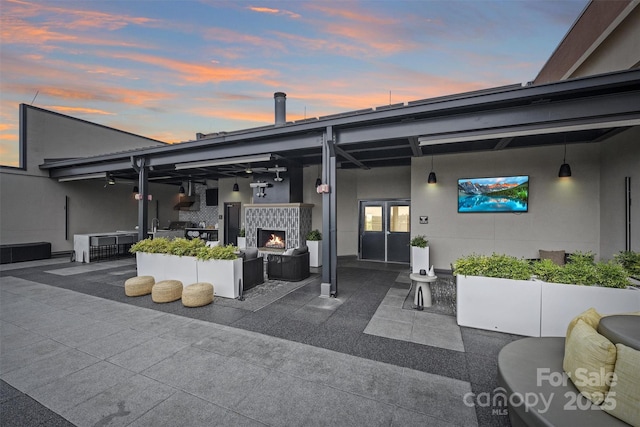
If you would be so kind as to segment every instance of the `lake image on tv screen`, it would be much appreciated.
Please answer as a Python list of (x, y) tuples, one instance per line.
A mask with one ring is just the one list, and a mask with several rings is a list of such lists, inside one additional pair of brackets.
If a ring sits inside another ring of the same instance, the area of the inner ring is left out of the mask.
[(478, 178), (458, 180), (458, 212), (528, 212), (529, 176), (512, 176), (510, 177)]

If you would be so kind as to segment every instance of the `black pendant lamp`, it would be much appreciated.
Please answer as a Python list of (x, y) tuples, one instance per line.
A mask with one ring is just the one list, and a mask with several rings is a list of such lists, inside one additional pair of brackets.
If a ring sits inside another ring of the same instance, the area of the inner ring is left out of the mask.
[(236, 180), (233, 186), (233, 187), (232, 191), (235, 192), (239, 192), (239, 186), (237, 182), (237, 178), (236, 176)]
[(428, 184), (433, 184), (437, 183), (437, 180), (435, 172), (433, 170), (433, 156), (432, 154), (431, 171), (428, 176)]
[(322, 181), (320, 177), (320, 166), (318, 166), (318, 176), (315, 182), (315, 186), (316, 188), (321, 185), (322, 185)]
[(564, 152), (563, 163), (560, 168), (559, 170), (558, 177), (571, 177), (572, 175), (570, 166), (566, 161), (566, 143), (564, 147)]
[(182, 195), (186, 194), (185, 193), (185, 189), (184, 186), (180, 186), (179, 190), (179, 194)]
[(134, 186), (133, 189), (132, 193), (136, 194), (139, 193), (139, 188), (138, 186)]

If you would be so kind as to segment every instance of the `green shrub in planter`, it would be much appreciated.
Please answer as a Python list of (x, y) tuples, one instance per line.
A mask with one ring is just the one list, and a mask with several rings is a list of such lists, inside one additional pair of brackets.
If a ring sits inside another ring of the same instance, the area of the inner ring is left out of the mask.
[(246, 237), (246, 232), (245, 228), (241, 228), (238, 234), (238, 237)]
[(166, 254), (170, 253), (170, 248), (171, 244), (169, 239), (160, 237), (153, 239), (148, 238), (148, 239), (141, 240), (132, 245), (130, 249), (131, 253), (141, 252), (148, 253), (153, 253)]
[(427, 240), (425, 235), (416, 235), (410, 242), (410, 246), (425, 248), (428, 246), (428, 240)]
[(615, 255), (614, 256), (614, 260), (623, 266), (627, 271), (629, 276), (640, 279), (640, 252), (628, 251), (622, 251)]
[(196, 256), (199, 249), (205, 247), (205, 243), (204, 240), (198, 239), (174, 238), (170, 243), (170, 249), (169, 254), (180, 256)]
[(479, 276), (520, 280), (530, 280), (532, 273), (532, 268), (530, 264), (527, 260), (515, 258), (515, 257), (493, 253), (491, 256), (473, 254), (456, 260), (454, 264), (454, 274), (458, 275)]
[(596, 277), (597, 275), (596, 283), (604, 287), (617, 288), (626, 288), (630, 283), (628, 279), (628, 272), (623, 265), (615, 261), (611, 261), (607, 262), (600, 262), (596, 264)]
[(225, 246), (220, 246), (210, 247), (204, 246), (198, 249), (195, 256), (200, 260), (233, 260), (237, 258), (237, 254), (238, 248), (232, 245)]
[(544, 259), (542, 260), (533, 262), (532, 265), (533, 274), (540, 280), (545, 282), (556, 283), (561, 283), (560, 281), (563, 274), (563, 267), (559, 266), (549, 259)]
[(311, 241), (320, 241), (322, 240), (322, 236), (321, 232), (317, 229), (314, 229), (307, 234), (306, 239), (306, 240)]

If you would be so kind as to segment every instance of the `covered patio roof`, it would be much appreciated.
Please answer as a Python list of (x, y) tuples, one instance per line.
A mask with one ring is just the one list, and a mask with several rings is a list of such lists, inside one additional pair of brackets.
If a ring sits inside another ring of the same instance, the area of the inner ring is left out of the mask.
[(598, 142), (629, 127), (640, 125), (640, 69), (624, 71), (539, 85), (512, 85), (454, 95), (390, 105), (244, 130), (203, 135), (197, 140), (166, 146), (120, 152), (90, 157), (59, 160), (51, 158), (39, 167), (49, 172), (51, 178), (80, 177), (103, 172), (110, 173), (117, 179), (138, 179), (136, 159), (145, 159), (149, 181), (177, 185), (187, 179), (215, 179), (234, 176), (250, 165), (254, 168), (272, 166), (280, 159), (305, 165), (322, 164), (323, 141), (333, 141), (336, 151), (336, 168), (368, 168), (397, 165), (409, 165), (412, 157), (478, 151), (500, 150), (549, 145)]

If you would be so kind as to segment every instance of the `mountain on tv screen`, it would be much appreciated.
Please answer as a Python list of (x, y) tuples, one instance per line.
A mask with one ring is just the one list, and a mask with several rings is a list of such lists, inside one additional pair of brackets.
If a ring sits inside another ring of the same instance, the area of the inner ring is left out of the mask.
[(529, 176), (510, 176), (508, 177), (476, 178), (467, 178), (458, 180), (458, 212), (463, 213), (482, 213), (505, 212), (528, 212)]

